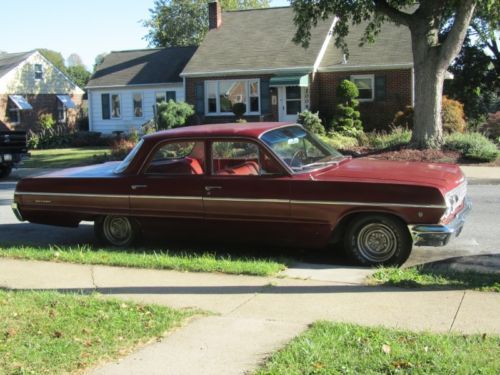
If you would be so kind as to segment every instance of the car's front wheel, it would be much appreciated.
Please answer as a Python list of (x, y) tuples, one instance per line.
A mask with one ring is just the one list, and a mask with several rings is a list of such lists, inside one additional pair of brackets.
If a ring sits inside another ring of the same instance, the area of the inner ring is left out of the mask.
[(109, 216), (100, 217), (94, 221), (94, 229), (96, 236), (100, 241), (113, 246), (123, 247), (132, 245), (140, 236), (140, 230), (139, 226), (135, 220), (126, 216), (119, 216), (107, 215)]
[(398, 219), (388, 216), (376, 214), (358, 216), (349, 226), (346, 232), (344, 240), (344, 246), (351, 257), (360, 264), (368, 266), (399, 266), (405, 262), (409, 256), (412, 248), (412, 242), (411, 237), (405, 225)]

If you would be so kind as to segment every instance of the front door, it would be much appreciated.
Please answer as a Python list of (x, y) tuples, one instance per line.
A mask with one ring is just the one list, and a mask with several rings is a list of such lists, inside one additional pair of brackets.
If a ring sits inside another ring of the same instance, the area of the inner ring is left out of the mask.
[(302, 111), (302, 88), (299, 86), (278, 86), (279, 108), (279, 121), (294, 122), (297, 120), (297, 114)]

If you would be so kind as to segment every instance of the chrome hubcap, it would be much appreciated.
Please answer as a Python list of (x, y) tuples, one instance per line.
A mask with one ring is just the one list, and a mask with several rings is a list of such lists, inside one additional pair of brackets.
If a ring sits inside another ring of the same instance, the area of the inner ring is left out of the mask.
[(112, 244), (117, 245), (123, 245), (129, 241), (132, 235), (132, 227), (129, 219), (125, 217), (113, 216), (107, 216), (104, 221), (103, 229), (106, 237)]
[(391, 258), (397, 250), (397, 238), (393, 230), (387, 225), (380, 223), (372, 223), (363, 227), (360, 231), (357, 238), (357, 247), (361, 254), (368, 260), (376, 262), (382, 262)]

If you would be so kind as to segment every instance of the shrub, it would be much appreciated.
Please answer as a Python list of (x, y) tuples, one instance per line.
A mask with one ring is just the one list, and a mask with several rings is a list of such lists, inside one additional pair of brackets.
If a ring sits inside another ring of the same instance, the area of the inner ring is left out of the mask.
[[(467, 126), (463, 108), (463, 104), (455, 100), (450, 99), (443, 95), (442, 102), (441, 118), (443, 129), (446, 133), (459, 132), (464, 132)], [(396, 112), (391, 125), (394, 127), (401, 127), (411, 129), (413, 129), (414, 123), (414, 108), (411, 106), (406, 106), (404, 110)]]
[(313, 133), (323, 135), (325, 134), (325, 129), (319, 116), (318, 112), (314, 113), (306, 110), (298, 114), (297, 122), (302, 125), (308, 130)]
[(357, 109), (359, 103), (356, 99), (359, 95), (359, 91), (356, 85), (352, 82), (348, 80), (343, 80), (337, 88), (337, 95), (339, 102), (336, 108), (336, 113), (332, 123), (332, 130), (346, 136), (355, 137), (364, 131), (360, 117), (360, 113)]
[(238, 123), (242, 123), (240, 124), (247, 123), (247, 120), (242, 118), (238, 118), (240, 119), (236, 119), (235, 122)]
[(157, 128), (154, 120), (152, 119), (141, 125), (141, 130), (143, 134), (151, 134), (157, 131)]
[(390, 133), (372, 133), (368, 135), (370, 148), (371, 147), (377, 150), (387, 149), (394, 148), (405, 145), (409, 143), (411, 139), (412, 133), (409, 129), (400, 127), (392, 128)]
[(406, 106), (404, 110), (402, 111), (398, 111), (394, 117), (392, 124), (393, 127), (400, 127), (404, 128), (411, 129), (413, 128), (414, 114), (414, 108), (411, 106)]
[(445, 137), (445, 148), (451, 150), (461, 152), (462, 156), (468, 159), (488, 162), (493, 161), (497, 158), (499, 153), (496, 145), (480, 133), (460, 133), (456, 132)]
[(48, 130), (53, 128), (55, 124), (55, 121), (52, 115), (53, 114), (43, 114), (39, 116), (39, 118), (38, 122), (42, 130)]
[(158, 113), (157, 129), (162, 130), (174, 128), (184, 126), (188, 118), (189, 117), (194, 114), (193, 106), (184, 102), (176, 102), (172, 100), (167, 101), (169, 102), (159, 104), (157, 113)]
[(463, 133), (466, 128), (466, 124), (464, 110), (464, 105), (456, 100), (450, 99), (446, 96), (443, 96), (442, 101), (441, 118), (442, 120), (443, 130), (448, 133), (458, 132)]
[(481, 132), (486, 136), (491, 139), (496, 140), (497, 142), (500, 137), (500, 111), (498, 111), (494, 113), (490, 113), (487, 122), (480, 127)]
[(30, 130), (28, 132), (28, 147), (32, 149), (45, 149), (71, 147), (72, 134), (70, 130), (65, 126), (54, 126), (56, 127), (43, 129), (36, 133)]
[(246, 111), (246, 104), (244, 103), (235, 103), (232, 107), (232, 111), (236, 117), (237, 119), (241, 119)]
[(111, 146), (111, 154), (113, 159), (118, 160), (122, 160), (132, 149), (135, 145), (135, 143), (129, 140), (125, 139), (120, 139), (113, 141), (113, 142)]
[(350, 149), (359, 146), (357, 138), (347, 136), (337, 133), (333, 133), (328, 136), (320, 136), (320, 139), (335, 149), (344, 150)]
[(71, 142), (70, 146), (75, 147), (91, 147), (106, 146), (110, 144), (107, 139), (101, 137), (101, 132), (79, 131), (71, 134)]

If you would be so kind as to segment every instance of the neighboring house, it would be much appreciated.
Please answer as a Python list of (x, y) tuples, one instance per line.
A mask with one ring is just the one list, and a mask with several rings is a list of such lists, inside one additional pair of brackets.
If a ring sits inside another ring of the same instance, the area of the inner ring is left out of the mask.
[(74, 127), (77, 119), (78, 110), (85, 92), (41, 54), (37, 51), (30, 51), (21, 53), (9, 53), (0, 55), (0, 128), (15, 130), (37, 129), (40, 115), (45, 114), (52, 114), (55, 120), (59, 123)]
[(179, 75), (195, 51), (197, 47), (177, 47), (169, 48), (136, 50), (111, 52), (97, 68), (87, 85), (89, 104), (89, 124), (90, 130), (109, 134), (116, 131), (129, 132), (134, 129), (139, 130), (141, 125), (154, 117), (157, 103), (168, 100), (185, 101), (183, 80)]
[(413, 85), (411, 40), (408, 28), (385, 23), (375, 43), (359, 47), (359, 40), (366, 25), (353, 26), (347, 40), (350, 53), (349, 58), (334, 46), (332, 31), (337, 18), (320, 21), (311, 32), (310, 46), (306, 49), (292, 42), (296, 29), (293, 19), (293, 9), (288, 7), (226, 12), (222, 12), (218, 2), (209, 3), (209, 32), (181, 74), (185, 80), (186, 92), (186, 101), (194, 105), (200, 122), (208, 123), (233, 121), (232, 105), (237, 102), (245, 102), (247, 110), (245, 117), (249, 120), (295, 121), (298, 112), (308, 109), (319, 112), (323, 120), (330, 121), (335, 109), (336, 89), (342, 79), (349, 79), (356, 83), (360, 91), (362, 118), (367, 129), (387, 126), (396, 112), (413, 103)]

